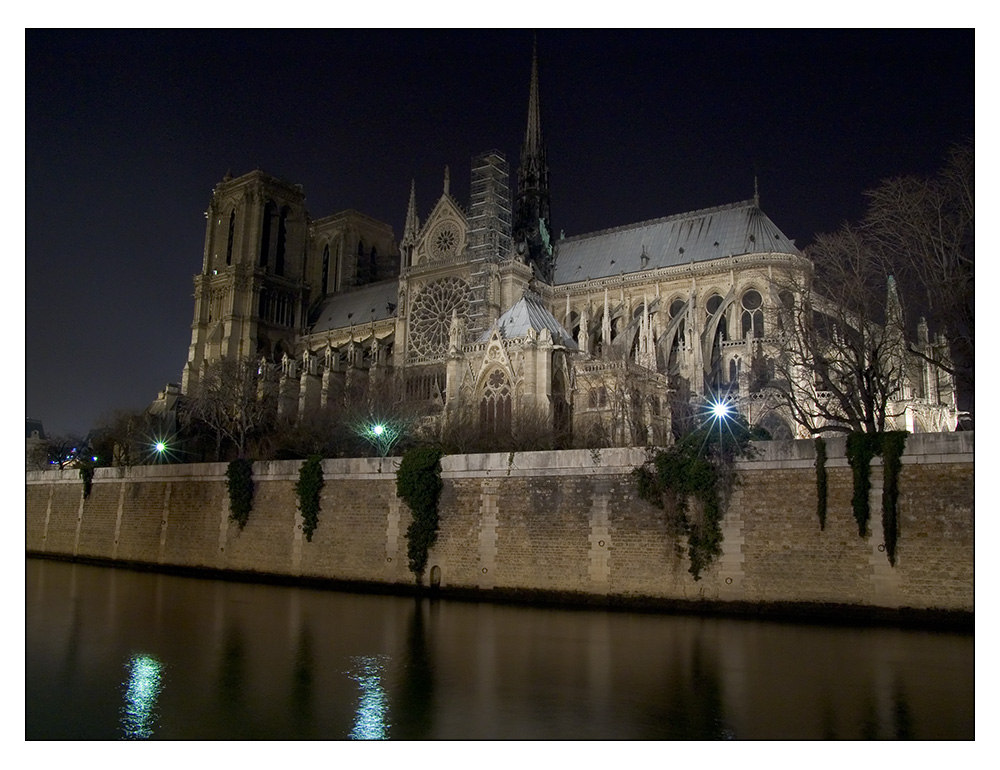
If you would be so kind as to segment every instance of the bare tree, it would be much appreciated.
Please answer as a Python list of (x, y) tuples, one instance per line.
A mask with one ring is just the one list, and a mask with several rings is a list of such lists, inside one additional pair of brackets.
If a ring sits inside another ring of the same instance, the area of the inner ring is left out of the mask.
[(778, 338), (774, 380), (771, 386), (796, 422), (812, 433), (851, 431), (877, 433), (891, 427), (890, 404), (901, 396), (904, 367), (905, 340), (902, 313), (895, 296), (894, 280), (880, 254), (863, 230), (845, 224), (837, 233), (819, 236), (807, 255), (814, 261), (814, 272), (804, 265), (775, 278)]
[(93, 455), (98, 457), (98, 465), (112, 465), (120, 467), (129, 467), (140, 464), (149, 457), (150, 452), (149, 445), (153, 439), (154, 421), (146, 411), (121, 409), (102, 416), (94, 430), (92, 440)]
[[(951, 360), (928, 359), (957, 378), (960, 408), (972, 410), (974, 403), (974, 176), (975, 172), (974, 143), (971, 139), (951, 148), (942, 171), (930, 178), (906, 177), (886, 180), (867, 194), (869, 208), (863, 225), (883, 259), (892, 263), (898, 274), (913, 278), (920, 296), (910, 297), (909, 307), (926, 313), (933, 327), (946, 334), (951, 350)], [(911, 348), (911, 353), (927, 359), (923, 351)]]
[(83, 446), (84, 439), (78, 435), (68, 434), (59, 434), (46, 437), (44, 446), (45, 458), (50, 466), (55, 465), (61, 470), (70, 465), (76, 458), (78, 450)]
[(280, 418), (271, 432), (261, 440), (261, 456), (276, 459), (304, 459), (315, 454), (324, 457), (339, 457), (354, 453), (356, 441), (343, 422), (343, 410), (331, 406), (311, 409), (293, 418)]
[(216, 433), (216, 455), (221, 458), (221, 446), (223, 439), (231, 441), (239, 458), (246, 457), (249, 442), (272, 426), (276, 417), (278, 381), (276, 372), (268, 364), (250, 359), (222, 359), (208, 366), (196, 389), (188, 395), (185, 415), (188, 424), (198, 419)]
[(407, 399), (404, 384), (400, 377), (382, 371), (345, 387), (341, 418), (344, 428), (358, 440), (361, 448), (370, 448), (379, 456), (386, 456), (416, 439), (425, 410)]

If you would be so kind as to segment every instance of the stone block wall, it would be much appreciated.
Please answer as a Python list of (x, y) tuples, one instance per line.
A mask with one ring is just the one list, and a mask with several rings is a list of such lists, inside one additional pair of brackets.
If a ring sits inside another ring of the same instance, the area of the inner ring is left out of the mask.
[[(807, 603), (973, 611), (974, 602), (974, 466), (972, 434), (923, 434), (909, 437), (900, 478), (898, 564), (890, 568), (881, 542), (881, 461), (873, 461), (870, 534), (860, 538), (851, 510), (852, 478), (841, 440), (828, 441), (828, 514), (824, 530), (817, 519), (815, 453), (810, 440), (763, 443), (756, 459), (739, 464), (739, 481), (723, 518), (723, 554), (695, 581), (689, 573), (685, 542), (670, 534), (664, 513), (640, 500), (630, 471), (646, 458), (642, 449), (447, 456), (442, 459), (443, 481), (438, 542), (431, 549), (424, 582), (484, 595), (538, 591), (619, 601), (671, 600), (755, 603)], [(254, 505), (245, 530), (230, 522), (224, 463), (98, 470), (88, 500), (76, 471), (28, 472), (26, 479), (26, 551), (31, 553), (390, 585), (410, 585), (405, 534), (411, 514), (395, 493), (395, 459), (325, 460), (319, 524), (310, 543), (304, 537), (294, 489), (300, 462), (256, 463)]]

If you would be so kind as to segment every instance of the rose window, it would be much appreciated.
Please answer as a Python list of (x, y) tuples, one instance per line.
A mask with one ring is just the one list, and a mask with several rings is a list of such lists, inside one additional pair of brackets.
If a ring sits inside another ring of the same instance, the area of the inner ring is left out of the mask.
[(442, 259), (452, 256), (456, 253), (458, 246), (458, 235), (455, 229), (449, 225), (442, 225), (432, 234), (430, 246), (433, 253), (436, 257)]
[(412, 307), (409, 336), (411, 349), (421, 356), (428, 358), (440, 358), (446, 354), (449, 340), (453, 311), (461, 318), (467, 318), (472, 293), (469, 285), (464, 281), (456, 277), (448, 277), (427, 285), (417, 294)]

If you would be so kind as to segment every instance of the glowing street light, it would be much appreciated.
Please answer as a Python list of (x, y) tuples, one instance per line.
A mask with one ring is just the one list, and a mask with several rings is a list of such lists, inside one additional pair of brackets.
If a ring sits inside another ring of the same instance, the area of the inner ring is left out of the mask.
[(724, 420), (730, 416), (730, 406), (724, 401), (717, 401), (712, 404), (711, 409), (713, 416), (718, 420)]
[(157, 453), (162, 454), (166, 449), (166, 445), (164, 441), (159, 441), (155, 443), (154, 448)]
[(383, 457), (386, 456), (399, 437), (401, 431), (381, 422), (368, 424), (364, 431), (364, 436), (376, 449), (379, 455)]

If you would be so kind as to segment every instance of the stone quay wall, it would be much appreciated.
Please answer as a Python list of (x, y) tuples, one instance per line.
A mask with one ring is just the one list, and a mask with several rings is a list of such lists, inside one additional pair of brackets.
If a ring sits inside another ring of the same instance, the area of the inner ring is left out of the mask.
[[(870, 535), (860, 538), (851, 510), (852, 480), (843, 438), (827, 440), (828, 510), (825, 530), (818, 525), (814, 444), (810, 441), (760, 442), (756, 458), (738, 463), (738, 482), (725, 514), (723, 554), (695, 581), (689, 573), (685, 544), (669, 537), (662, 512), (639, 499), (630, 471), (647, 457), (642, 448), (445, 456), (438, 537), (423, 582), (445, 592), (484, 597), (541, 596), (629, 606), (652, 604), (716, 607), (801, 605), (970, 612), (974, 610), (974, 434), (916, 434), (909, 436), (900, 477), (897, 565), (891, 568), (884, 552), (881, 519), (881, 459), (873, 460)], [(412, 517), (395, 493), (397, 458), (325, 460), (319, 524), (310, 543), (304, 539), (294, 488), (301, 461), (256, 462), (254, 506), (244, 531), (230, 521), (224, 463), (98, 469), (87, 500), (76, 470), (26, 473), (26, 553), (134, 565), (317, 579), (405, 592), (415, 584), (407, 565), (405, 533)]]

